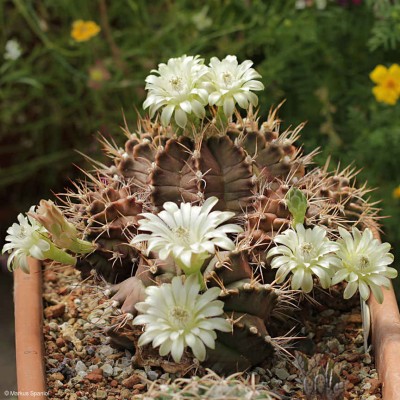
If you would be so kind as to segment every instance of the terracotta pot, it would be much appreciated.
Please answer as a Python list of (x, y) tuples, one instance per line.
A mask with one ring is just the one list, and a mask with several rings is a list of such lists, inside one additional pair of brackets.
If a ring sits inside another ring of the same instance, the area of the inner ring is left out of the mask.
[[(28, 392), (32, 391), (44, 393), (46, 388), (44, 361), (44, 347), (42, 331), (42, 321), (43, 317), (42, 306), (41, 264), (35, 260), (30, 260), (31, 275), (24, 274), (20, 269), (15, 272), (14, 294), (15, 298), (16, 346), (18, 391), (27, 393), (28, 395), (20, 395), (19, 400), (32, 399)], [(379, 305), (373, 297), (369, 302), (371, 313), (372, 339), (378, 373), (383, 385), (383, 400), (400, 400), (400, 315), (393, 288), (389, 290), (384, 289), (384, 301)], [(46, 395), (34, 397), (38, 399), (45, 399)]]
[(29, 263), (31, 274), (26, 274), (19, 269), (14, 272), (14, 293), (15, 315), (16, 355), (17, 370), (18, 396), (19, 400), (30, 400), (34, 397), (36, 399), (46, 399), (46, 385), (44, 359), (44, 345), (42, 327), (43, 323), (42, 296), (42, 281), (41, 262), (30, 258)]

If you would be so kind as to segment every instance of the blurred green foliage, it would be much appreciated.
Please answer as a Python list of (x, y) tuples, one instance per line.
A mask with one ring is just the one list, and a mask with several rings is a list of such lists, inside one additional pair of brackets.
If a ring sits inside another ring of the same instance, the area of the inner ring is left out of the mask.
[[(0, 18), (1, 28), (0, 49), (4, 50), (8, 40), (17, 39), (23, 53), (17, 60), (5, 60), (1, 54), (0, 79), (0, 171), (1, 205), (0, 219), (5, 228), (14, 219), (16, 212), (25, 210), (41, 198), (50, 197), (50, 190), (61, 191), (79, 172), (71, 163), (83, 164), (82, 158), (74, 149), (99, 159), (100, 147), (96, 140), (97, 131), (121, 144), (124, 139), (119, 127), (123, 122), (123, 111), (132, 130), (144, 99), (144, 79), (152, 68), (174, 56), (199, 54), (207, 59), (213, 56), (237, 55), (239, 60), (252, 59), (267, 89), (260, 95), (261, 115), (265, 117), (270, 107), (286, 99), (280, 114), (286, 126), (308, 121), (302, 137), (306, 151), (321, 146), (317, 161), (323, 163), (328, 155), (332, 155), (332, 169), (339, 161), (343, 166), (353, 161), (356, 168), (363, 168), (359, 180), (368, 179), (371, 186), (380, 187), (372, 195), (374, 199), (382, 199), (383, 214), (393, 216), (384, 221), (387, 239), (400, 251), (400, 202), (392, 196), (393, 189), (400, 184), (400, 104), (393, 106), (378, 104), (373, 97), (369, 74), (378, 63), (388, 66), (399, 61), (400, 29), (400, 5), (397, 0), (327, 1), (325, 8), (320, 9), (309, 0), (304, 9), (299, 9), (299, 0), (212, 0), (195, 3), (191, 1), (99, 0), (0, 0)], [(72, 23), (78, 19), (93, 20), (101, 26), (100, 34), (86, 42), (76, 42), (70, 37)], [(93, 82), (93, 69), (97, 65), (97, 82)]]

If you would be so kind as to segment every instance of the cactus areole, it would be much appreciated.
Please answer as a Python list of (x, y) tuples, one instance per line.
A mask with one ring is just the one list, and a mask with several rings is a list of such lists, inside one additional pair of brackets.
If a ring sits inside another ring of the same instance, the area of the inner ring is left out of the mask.
[[(150, 116), (139, 117), (138, 128), (132, 132), (126, 124), (123, 130), (127, 138), (124, 147), (119, 147), (117, 138), (101, 140), (112, 161), (108, 165), (97, 163), (75, 187), (59, 197), (60, 207), (51, 202), (42, 202), (36, 212), (32, 209), (28, 220), (21, 215), (17, 224), (10, 228), (4, 250), (11, 253), (9, 267), (14, 268), (16, 259), (26, 271), (26, 256), (31, 255), (61, 261), (71, 259), (84, 276), (95, 275), (111, 283), (109, 291), (120, 306), (126, 323), (113, 326), (111, 335), (117, 339), (119, 334), (136, 347), (137, 363), (144, 365), (164, 365), (160, 360), (183, 363), (196, 361), (220, 373), (243, 371), (266, 360), (274, 354), (285, 352), (285, 335), (296, 326), (294, 310), (302, 291), (312, 294), (315, 287), (322, 291), (342, 280), (346, 298), (351, 296), (359, 289), (363, 298), (397, 275), (388, 265), (393, 261), (388, 246), (369, 241), (372, 247), (358, 254), (358, 243), (367, 244), (359, 230), (368, 232), (378, 211), (362, 197), (368, 191), (364, 186), (355, 187), (353, 170), (328, 172), (328, 167), (309, 169), (314, 153), (305, 156), (295, 143), (303, 126), (281, 132), (277, 108), (270, 111), (264, 122), (254, 109), (258, 102), (256, 92), (264, 88), (261, 78), (248, 60), (240, 63), (234, 55), (221, 60), (213, 56), (209, 65), (199, 56), (182, 56), (161, 64), (146, 79), (147, 97), (143, 106), (150, 111)], [(358, 260), (349, 267), (347, 260)]]

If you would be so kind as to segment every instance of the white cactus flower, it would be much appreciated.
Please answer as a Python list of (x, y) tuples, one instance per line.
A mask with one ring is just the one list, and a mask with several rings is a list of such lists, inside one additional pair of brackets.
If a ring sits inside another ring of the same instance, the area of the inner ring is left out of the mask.
[(146, 79), (146, 90), (148, 90), (148, 95), (143, 105), (144, 109), (149, 107), (150, 113), (150, 117), (153, 117), (156, 111), (162, 108), (161, 118), (161, 122), (165, 127), (169, 124), (173, 113), (177, 125), (183, 128), (187, 125), (187, 115), (192, 113), (199, 118), (204, 118), (205, 114), (205, 106), (208, 101), (208, 93), (204, 86), (203, 80), (208, 71), (208, 67), (204, 65), (204, 59), (199, 58), (199, 56), (185, 56), (177, 58), (172, 58), (168, 60), (167, 64), (163, 63), (158, 65), (158, 70), (152, 70), (153, 75), (149, 75)]
[[(7, 229), (8, 236), (4, 239), (9, 242), (4, 245), (2, 253), (8, 252), (11, 253), (8, 259), (7, 265), (10, 270), (14, 270), (16, 267), (20, 267), (24, 272), (29, 273), (29, 269), (27, 257), (30, 256), (40, 260), (46, 259), (46, 252), (50, 250), (50, 243), (45, 230), (37, 221), (30, 216), (26, 217), (22, 213), (17, 216), (19, 224), (15, 223)], [(35, 206), (31, 206), (30, 212), (35, 212)]]
[(171, 254), (183, 272), (190, 274), (199, 271), (205, 259), (215, 252), (215, 246), (227, 250), (233, 250), (235, 246), (234, 242), (228, 237), (226, 233), (238, 233), (244, 231), (239, 225), (233, 224), (220, 225), (234, 216), (233, 212), (210, 211), (219, 200), (215, 197), (209, 197), (202, 206), (194, 206), (189, 203), (182, 202), (180, 207), (172, 202), (163, 203), (164, 210), (157, 215), (146, 213), (141, 214), (144, 218), (139, 221), (139, 230), (152, 233), (140, 234), (135, 237), (131, 244), (148, 241), (147, 252), (158, 251), (160, 260), (164, 260)]
[(19, 223), (15, 223), (7, 229), (8, 236), (4, 239), (9, 242), (3, 246), (2, 253), (8, 252), (10, 253), (7, 264), (9, 270), (14, 270), (19, 266), (25, 273), (29, 273), (28, 256), (41, 260), (48, 259), (71, 265), (76, 265), (76, 258), (67, 253), (55, 245), (51, 240), (49, 236), (49, 232), (31, 215), (35, 215), (35, 206), (31, 206), (26, 218), (22, 213), (17, 216)]
[(337, 241), (339, 247), (337, 254), (340, 260), (337, 271), (332, 280), (332, 284), (336, 284), (344, 280), (348, 282), (347, 286), (344, 292), (344, 299), (351, 298), (359, 288), (361, 298), (365, 301), (370, 297), (370, 289), (378, 302), (382, 304), (383, 298), (382, 286), (390, 288), (390, 279), (397, 277), (397, 269), (388, 266), (394, 261), (394, 256), (389, 252), (391, 247), (389, 243), (381, 243), (373, 237), (373, 233), (370, 229), (366, 229), (362, 232), (353, 226), (352, 234), (340, 227), (339, 232), (342, 238)]
[(220, 317), (223, 313), (223, 302), (217, 299), (220, 292), (220, 288), (213, 288), (206, 290), (203, 294), (199, 294), (200, 286), (195, 275), (190, 275), (183, 284), (181, 277), (173, 278), (172, 283), (159, 286), (151, 286), (145, 289), (147, 296), (144, 302), (137, 303), (136, 307), (140, 314), (131, 322), (136, 325), (145, 325), (145, 331), (140, 337), (138, 344), (142, 346), (151, 342), (154, 348), (160, 346), (159, 353), (163, 357), (170, 353), (175, 362), (180, 362), (184, 349), (190, 346), (194, 355), (200, 362), (206, 358), (206, 346), (215, 349), (216, 329), (227, 333), (232, 330), (231, 324), (225, 319)]
[(258, 97), (252, 92), (265, 89), (263, 85), (258, 79), (262, 76), (252, 68), (253, 62), (248, 59), (239, 65), (236, 56), (229, 55), (221, 61), (215, 57), (211, 58), (210, 63), (210, 71), (207, 77), (207, 87), (210, 93), (208, 100), (210, 105), (216, 105), (219, 107), (223, 107), (224, 113), (228, 118), (232, 116), (236, 102), (242, 108), (247, 109), (250, 103), (256, 107), (258, 103)]
[(326, 237), (326, 232), (323, 228), (316, 226), (311, 229), (305, 229), (302, 224), (297, 224), (295, 230), (289, 228), (281, 234), (275, 237), (274, 241), (280, 245), (273, 248), (267, 253), (267, 258), (272, 257), (271, 268), (278, 268), (276, 275), (277, 283), (283, 282), (290, 272), (292, 273), (291, 284), (292, 289), (302, 289), (305, 293), (309, 293), (313, 287), (313, 275), (316, 275), (319, 279), (323, 288), (328, 288), (331, 283), (331, 279), (334, 272), (334, 266), (337, 265), (337, 257), (332, 253), (339, 249), (337, 245)]

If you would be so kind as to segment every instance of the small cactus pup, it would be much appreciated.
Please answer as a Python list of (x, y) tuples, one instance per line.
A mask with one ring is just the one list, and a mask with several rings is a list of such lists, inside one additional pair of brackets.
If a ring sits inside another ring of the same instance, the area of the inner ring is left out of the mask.
[[(9, 242), (4, 245), (2, 253), (6, 252), (10, 253), (7, 265), (10, 270), (20, 267), (25, 273), (29, 273), (28, 256), (33, 257), (39, 260), (51, 260), (70, 265), (76, 265), (77, 259), (76, 255), (83, 255), (95, 250), (95, 245), (79, 238), (79, 234), (73, 224), (66, 219), (59, 208), (51, 201), (41, 200), (39, 207), (32, 206), (26, 216), (22, 214), (18, 214), (18, 222), (8, 228), (5, 240)], [(69, 252), (74, 253), (74, 255), (69, 254)]]

